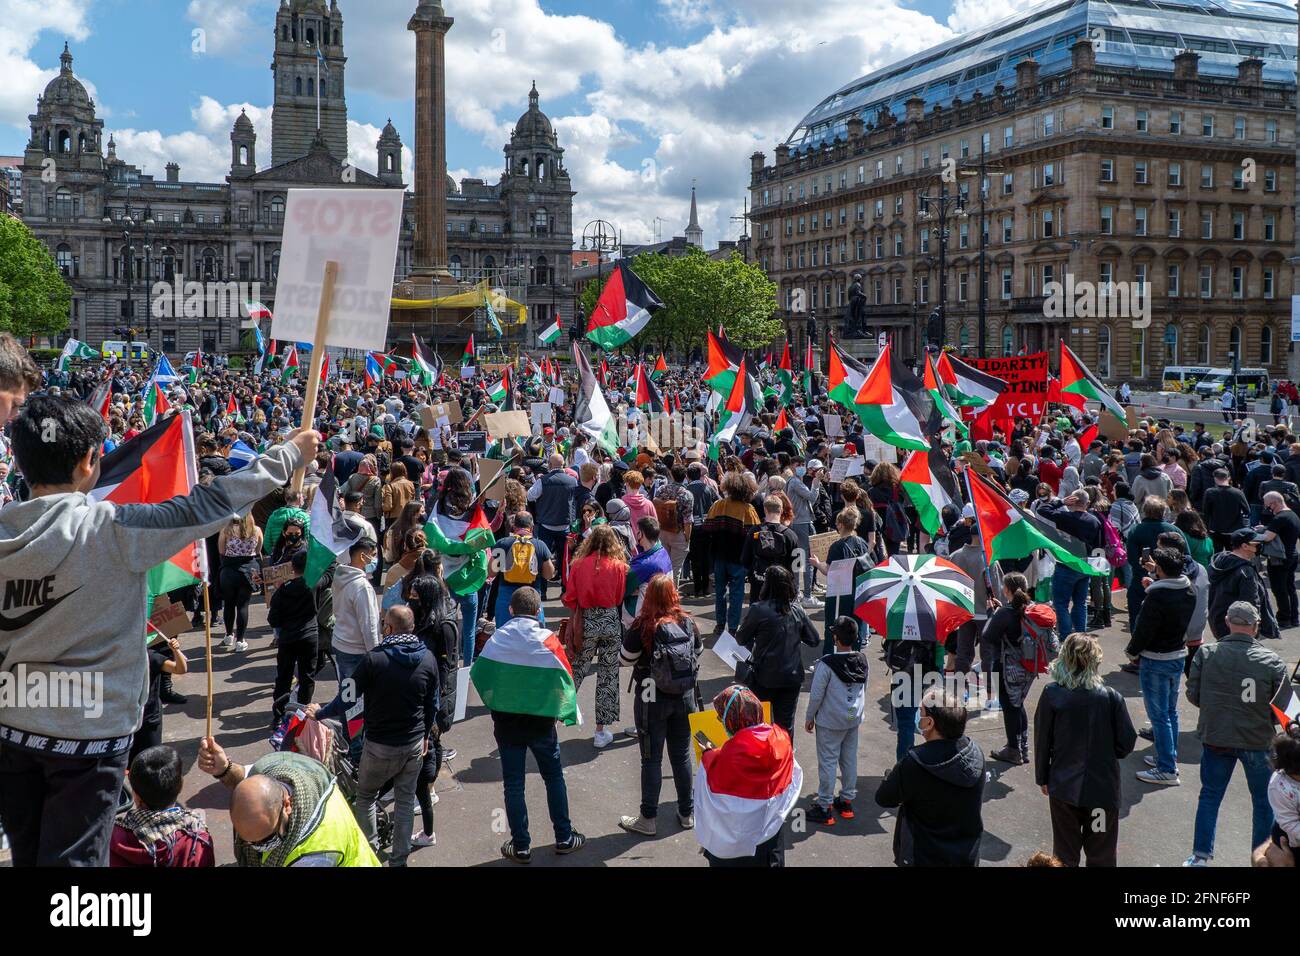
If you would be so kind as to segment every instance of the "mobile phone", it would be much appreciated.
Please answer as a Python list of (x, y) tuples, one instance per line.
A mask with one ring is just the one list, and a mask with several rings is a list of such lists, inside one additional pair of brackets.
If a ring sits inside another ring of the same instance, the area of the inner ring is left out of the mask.
[(715, 748), (715, 745), (703, 731), (697, 731), (694, 735), (695, 740), (699, 744), (701, 748), (706, 750)]
[(1141, 560), (1145, 561), (1151, 557), (1152, 549), (1148, 547), (1142, 550), (1140, 557)]

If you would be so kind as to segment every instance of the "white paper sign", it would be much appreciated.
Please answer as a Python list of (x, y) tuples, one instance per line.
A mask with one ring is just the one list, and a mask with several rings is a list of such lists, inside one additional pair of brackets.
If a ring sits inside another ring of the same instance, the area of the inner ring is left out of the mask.
[(553, 406), (548, 402), (535, 402), (530, 404), (530, 415), (534, 433), (540, 434), (544, 425), (553, 424), (554, 420)]
[(738, 663), (743, 660), (748, 660), (750, 656), (750, 651), (739, 646), (729, 631), (725, 630), (719, 637), (711, 650), (733, 671)]
[(289, 189), (286, 207), (271, 337), (284, 341), (314, 342), (325, 262), (333, 259), (339, 266), (325, 341), (335, 347), (382, 351), (385, 346), (404, 195), (399, 189)]
[(827, 438), (832, 439), (840, 437), (844, 435), (843, 423), (837, 414), (833, 414), (824, 415), (823, 420), (825, 427), (824, 431)]
[(566, 400), (566, 395), (563, 389), (552, 385), (549, 391), (548, 400), (552, 405), (563, 405)]
[(470, 687), (470, 667), (460, 667), (456, 675), (456, 702), (453, 717), (453, 723), (465, 719)]
[(861, 456), (847, 457), (842, 456), (833, 462), (829, 479), (829, 483), (842, 483), (846, 478), (863, 474), (864, 466), (864, 460)]
[(854, 586), (854, 571), (858, 560), (851, 557), (830, 562), (827, 576), (826, 597), (834, 597), (849, 596), (853, 594)]

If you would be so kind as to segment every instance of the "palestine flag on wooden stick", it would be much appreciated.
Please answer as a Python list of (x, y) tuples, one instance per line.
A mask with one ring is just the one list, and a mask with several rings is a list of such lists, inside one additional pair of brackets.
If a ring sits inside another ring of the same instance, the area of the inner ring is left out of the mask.
[(601, 348), (610, 351), (628, 342), (644, 329), (655, 312), (665, 305), (654, 292), (636, 275), (625, 261), (620, 260), (605, 285), (590, 318), (586, 337)]
[(1093, 400), (1098, 402), (1115, 416), (1126, 428), (1128, 423), (1123, 407), (1114, 397), (1079, 359), (1067, 345), (1062, 341), (1060, 345), (1060, 396), (1062, 401), (1082, 410), (1086, 400)]
[(1080, 573), (1090, 575), (1110, 575), (1110, 570), (1099, 571), (1089, 563), (1086, 548), (1082, 541), (1060, 530), (1052, 523), (1032, 512), (1018, 508), (1000, 489), (970, 469), (963, 471), (967, 482), (969, 499), (976, 512), (977, 524), (986, 560), (991, 565), (995, 560), (1026, 558), (1038, 549), (1048, 549), (1059, 562)]
[(616, 454), (619, 447), (617, 425), (588, 359), (577, 342), (573, 343), (573, 354), (579, 385), (574, 414), (574, 426), (611, 454)]
[(901, 474), (902, 487), (916, 508), (920, 522), (930, 536), (937, 534), (942, 523), (941, 514), (944, 507), (950, 505), (961, 508), (957, 481), (949, 466), (946, 455), (936, 442), (928, 451), (913, 451), (904, 463)]
[(935, 408), (942, 419), (952, 423), (959, 434), (964, 438), (968, 433), (968, 429), (962, 420), (960, 412), (951, 402), (942, 384), (933, 356), (927, 352), (923, 377), (924, 388), (934, 402)]
[(408, 369), (408, 376), (413, 378), (421, 385), (427, 387), (433, 386), (440, 376), (442, 363), (441, 357), (435, 352), (430, 352), (420, 340), (418, 336), (412, 333), (413, 345), (412, 363)]

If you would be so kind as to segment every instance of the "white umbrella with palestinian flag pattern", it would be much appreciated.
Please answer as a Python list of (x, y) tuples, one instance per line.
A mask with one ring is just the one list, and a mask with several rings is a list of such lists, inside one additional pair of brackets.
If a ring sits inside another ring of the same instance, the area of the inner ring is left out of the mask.
[(895, 556), (857, 577), (855, 594), (855, 614), (888, 640), (942, 641), (955, 629), (974, 617), (974, 582), (967, 574), (951, 562), (931, 554)]

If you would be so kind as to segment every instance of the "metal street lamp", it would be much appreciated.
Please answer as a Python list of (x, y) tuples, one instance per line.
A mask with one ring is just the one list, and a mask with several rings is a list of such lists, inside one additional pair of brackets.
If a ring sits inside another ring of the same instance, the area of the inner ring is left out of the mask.
[(986, 358), (987, 288), (986, 248), (987, 244), (987, 215), (988, 171), (1003, 169), (1002, 163), (996, 161), (990, 162), (987, 158), (987, 153), (981, 141), (981, 151), (978, 163), (970, 164), (963, 167), (960, 174), (964, 177), (979, 177), (980, 232), (979, 249), (979, 282), (978, 305), (977, 344), (978, 357)]
[(938, 195), (922, 194), (918, 197), (919, 207), (918, 220), (938, 222), (939, 284), (939, 299), (937, 308), (930, 318), (938, 321), (937, 336), (933, 327), (927, 337), (931, 346), (939, 347), (946, 329), (946, 293), (947, 287), (946, 264), (946, 248), (949, 220), (955, 218), (966, 218), (966, 198), (959, 189), (955, 194), (948, 192), (947, 183), (941, 183)]
[(597, 255), (597, 289), (603, 282), (603, 261), (605, 253), (612, 253), (622, 248), (621, 236), (614, 224), (602, 219), (597, 219), (590, 222), (583, 227), (581, 251), (593, 250)]

